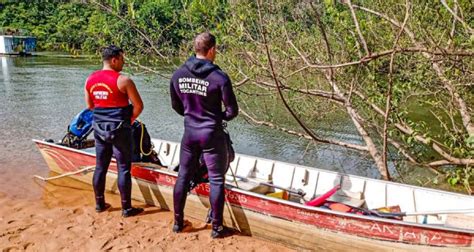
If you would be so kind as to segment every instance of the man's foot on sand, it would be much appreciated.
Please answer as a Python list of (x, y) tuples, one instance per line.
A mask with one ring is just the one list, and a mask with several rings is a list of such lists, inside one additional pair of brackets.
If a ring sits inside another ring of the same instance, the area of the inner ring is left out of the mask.
[(192, 223), (186, 220), (185, 219), (184, 223), (175, 222), (172, 228), (172, 231), (175, 233), (180, 233), (189, 229), (192, 227)]
[(122, 210), (122, 217), (128, 217), (135, 216), (145, 211), (144, 210), (143, 208), (136, 208), (132, 207), (132, 208)]
[(216, 227), (218, 228), (213, 228), (211, 232), (211, 238), (215, 239), (224, 238), (233, 235), (234, 232), (233, 229), (231, 229), (221, 225), (222, 226)]
[(96, 204), (96, 208), (95, 209), (97, 213), (100, 213), (105, 211), (111, 207), (111, 205), (107, 203), (103, 203), (105, 204)]

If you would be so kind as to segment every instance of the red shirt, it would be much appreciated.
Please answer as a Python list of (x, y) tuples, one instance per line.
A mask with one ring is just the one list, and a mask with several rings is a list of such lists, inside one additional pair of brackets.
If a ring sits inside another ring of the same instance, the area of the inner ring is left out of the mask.
[(111, 70), (100, 70), (91, 74), (88, 79), (86, 84), (86, 88), (93, 103), (95, 108), (106, 108), (121, 107), (125, 107), (129, 105), (129, 99), (127, 94), (121, 92), (118, 88), (117, 81), (121, 73)]

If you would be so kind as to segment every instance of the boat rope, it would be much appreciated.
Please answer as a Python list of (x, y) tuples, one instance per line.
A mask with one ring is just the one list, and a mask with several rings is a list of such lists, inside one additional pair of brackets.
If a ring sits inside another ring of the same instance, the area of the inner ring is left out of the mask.
[(139, 122), (141, 126), (141, 130), (140, 145), (140, 149), (141, 153), (145, 156), (148, 156), (152, 154), (154, 147), (152, 143), (152, 145), (149, 152), (147, 153), (146, 154), (143, 150), (143, 145), (144, 129), (144, 125), (141, 121), (137, 119), (138, 123)]
[(39, 179), (43, 181), (48, 181), (57, 179), (74, 175), (81, 173), (86, 173), (95, 170), (96, 165), (92, 166), (87, 166), (79, 170), (71, 172), (61, 174), (61, 175), (45, 178), (38, 175), (34, 175), (33, 177)]

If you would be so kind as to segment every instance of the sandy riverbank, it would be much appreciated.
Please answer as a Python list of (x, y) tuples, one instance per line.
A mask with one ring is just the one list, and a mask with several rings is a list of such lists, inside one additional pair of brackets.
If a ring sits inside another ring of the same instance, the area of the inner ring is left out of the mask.
[(38, 190), (44, 190), (40, 199), (14, 198), (4, 193), (0, 193), (0, 251), (17, 251), (21, 250), (36, 251), (113, 251), (121, 250), (132, 251), (181, 251), (186, 250), (203, 251), (292, 251), (292, 250), (272, 242), (237, 234), (223, 239), (214, 240), (210, 238), (210, 226), (199, 220), (190, 219), (193, 228), (189, 232), (178, 234), (171, 233), (171, 228), (173, 217), (171, 212), (162, 210), (136, 202), (134, 204), (145, 208), (145, 214), (129, 218), (122, 218), (119, 206), (120, 199), (117, 195), (107, 194), (107, 200), (113, 207), (106, 212), (98, 214), (94, 211), (93, 194), (91, 187), (69, 179), (62, 179), (52, 183), (37, 182)]

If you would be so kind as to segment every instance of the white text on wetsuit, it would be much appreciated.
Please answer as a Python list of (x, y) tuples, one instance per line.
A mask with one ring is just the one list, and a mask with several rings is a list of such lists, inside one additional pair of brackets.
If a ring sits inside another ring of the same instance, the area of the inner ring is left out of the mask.
[(195, 78), (184, 77), (178, 79), (179, 87), (181, 93), (186, 94), (195, 94), (203, 96), (207, 96), (207, 87), (209, 86), (209, 82), (201, 79)]

